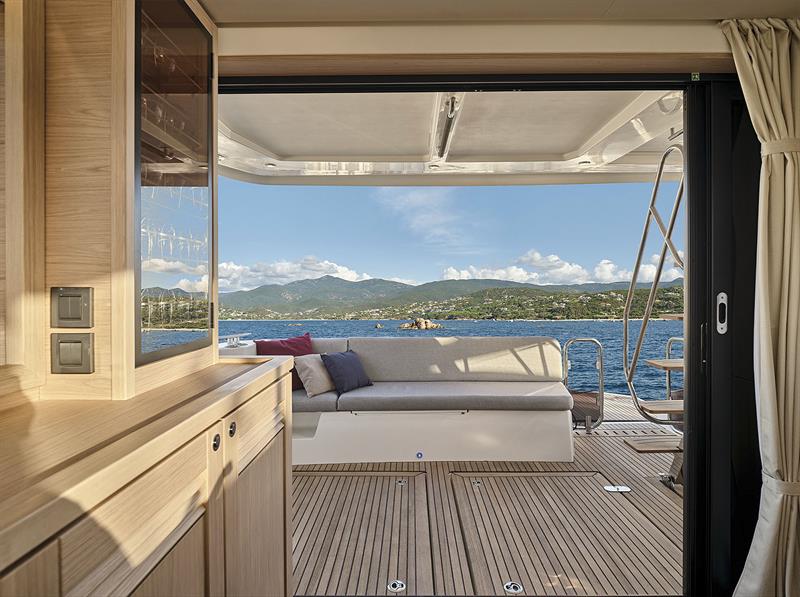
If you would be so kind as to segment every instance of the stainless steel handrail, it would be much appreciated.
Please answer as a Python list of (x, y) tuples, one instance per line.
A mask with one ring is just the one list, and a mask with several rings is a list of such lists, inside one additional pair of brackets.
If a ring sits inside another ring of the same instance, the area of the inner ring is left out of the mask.
[[(640, 415), (653, 423), (669, 425), (674, 422), (650, 415), (642, 407), (635, 388), (634, 378), (649, 321), (656, 297), (668, 250), (677, 266), (683, 268), (683, 260), (671, 239), (684, 191), (684, 177), (682, 173), (667, 226), (656, 208), (659, 187), (662, 181), (666, 160), (675, 151), (685, 160), (682, 144), (673, 144), (665, 150), (659, 162), (639, 248), (631, 279), (623, 313), (623, 364), (627, 385), (636, 408)], [(654, 277), (642, 318), (641, 326), (632, 358), (629, 354), (629, 327), (632, 305), (648, 237), (650, 226), (654, 220), (663, 236), (663, 242)]]
[[(672, 337), (667, 340), (665, 354), (666, 359), (672, 359), (672, 349), (675, 343), (684, 343), (684, 337)], [(666, 395), (667, 399), (672, 399), (672, 374), (671, 370), (667, 369), (666, 374)]]
[(563, 377), (564, 386), (569, 390), (569, 372), (571, 368), (571, 362), (569, 359), (569, 350), (572, 345), (576, 343), (593, 343), (596, 347), (596, 362), (595, 366), (598, 371), (598, 397), (599, 417), (595, 422), (587, 426), (587, 432), (598, 427), (603, 422), (604, 416), (604, 350), (600, 341), (595, 338), (572, 338), (565, 342), (562, 355)]

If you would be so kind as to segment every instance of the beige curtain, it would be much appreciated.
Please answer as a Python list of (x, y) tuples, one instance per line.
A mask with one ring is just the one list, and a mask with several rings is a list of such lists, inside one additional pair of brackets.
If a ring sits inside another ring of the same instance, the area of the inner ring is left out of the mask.
[(730, 44), (750, 115), (762, 145), (756, 277), (755, 346), (756, 397), (763, 483), (758, 521), (744, 570), (734, 593), (739, 596), (800, 596), (800, 19), (755, 19), (724, 21), (721, 27)]

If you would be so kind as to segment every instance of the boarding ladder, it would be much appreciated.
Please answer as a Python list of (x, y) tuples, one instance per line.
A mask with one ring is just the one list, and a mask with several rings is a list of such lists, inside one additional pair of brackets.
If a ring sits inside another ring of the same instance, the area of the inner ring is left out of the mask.
[[(683, 159), (684, 155), (682, 145), (676, 144), (666, 148), (659, 162), (646, 217), (644, 228), (626, 299), (623, 315), (623, 366), (627, 385), (637, 411), (648, 421), (662, 425), (674, 425), (677, 419), (683, 419), (684, 403), (682, 392), (679, 400), (671, 388), (671, 374), (684, 369), (684, 358), (672, 358), (672, 346), (682, 338), (671, 338), (667, 345), (666, 359), (645, 359), (645, 364), (665, 371), (667, 375), (667, 395), (665, 400), (641, 400), (637, 394), (634, 379), (648, 325), (656, 299), (662, 272), (669, 254), (678, 268), (684, 269), (684, 263), (671, 237), (684, 193), (684, 177), (682, 173), (669, 218), (666, 224), (656, 205), (659, 188), (663, 178), (666, 162), (671, 154), (676, 153)], [(663, 238), (654, 277), (645, 306), (641, 325), (632, 356), (629, 351), (630, 339), (629, 326), (634, 296), (650, 230), (652, 223), (655, 223)], [(682, 314), (668, 316), (677, 319), (683, 319)]]

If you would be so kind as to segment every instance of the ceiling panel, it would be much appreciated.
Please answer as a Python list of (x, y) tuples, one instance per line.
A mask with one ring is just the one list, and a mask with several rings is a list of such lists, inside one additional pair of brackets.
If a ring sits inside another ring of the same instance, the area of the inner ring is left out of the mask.
[(410, 22), (555, 20), (711, 20), (760, 16), (800, 16), (800, 3), (794, 0), (677, 0), (666, 2), (635, 0), (493, 0), (489, 3), (485, 0), (407, 0), (391, 2), (383, 0), (201, 0), (216, 22), (224, 24), (244, 23), (361, 22)]
[(430, 140), (429, 134), (436, 97), (435, 93), (375, 94), (306, 94), (284, 95), (222, 95), (219, 102), (219, 119), (231, 130), (274, 154), (277, 158), (289, 160), (312, 160), (368, 158), (421, 159), (427, 155)]
[(615, 92), (592, 91), (583, 93), (567, 92), (509, 93), (472, 93), (466, 95), (450, 148), (449, 159), (455, 161), (492, 159), (514, 161), (543, 155), (564, 154), (575, 151), (605, 124), (641, 94), (635, 91), (621, 91)]

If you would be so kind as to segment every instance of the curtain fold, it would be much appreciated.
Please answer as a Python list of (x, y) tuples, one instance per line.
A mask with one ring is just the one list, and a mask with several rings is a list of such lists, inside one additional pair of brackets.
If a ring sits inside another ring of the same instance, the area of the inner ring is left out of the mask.
[(763, 479), (758, 522), (742, 575), (734, 594), (743, 597), (800, 596), (800, 19), (749, 19), (723, 21), (722, 30), (730, 45), (753, 125), (762, 145), (756, 270), (755, 345), (754, 358), (757, 414)]

